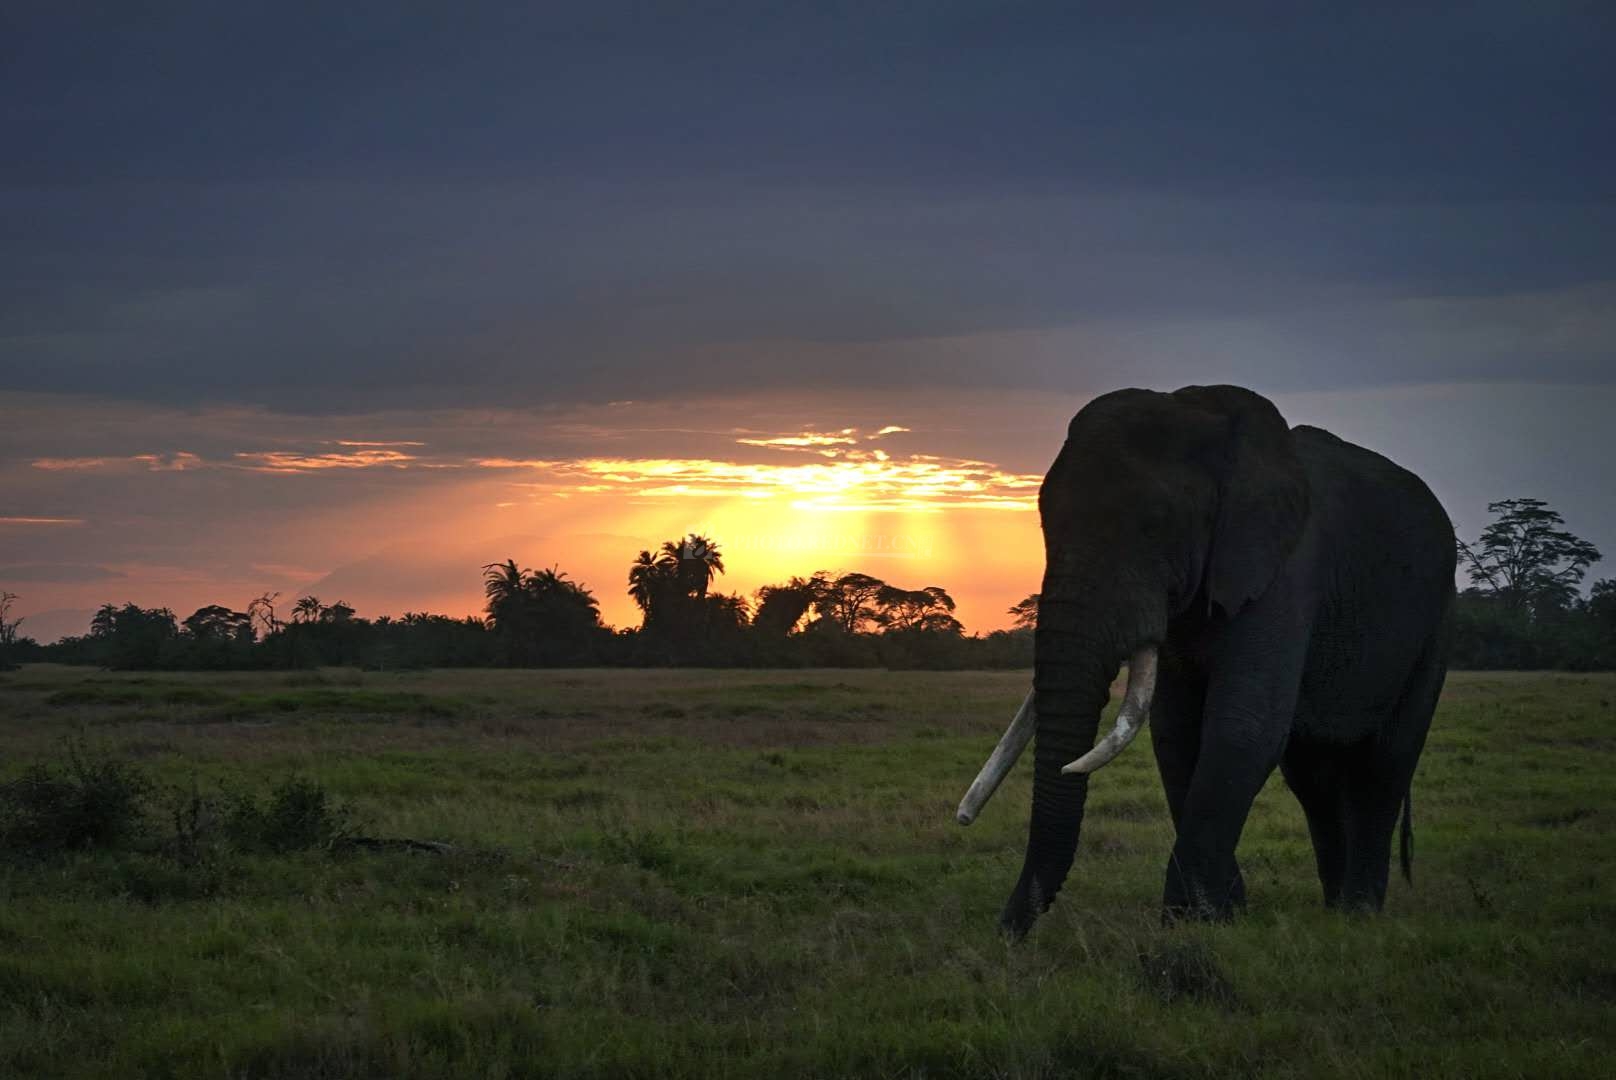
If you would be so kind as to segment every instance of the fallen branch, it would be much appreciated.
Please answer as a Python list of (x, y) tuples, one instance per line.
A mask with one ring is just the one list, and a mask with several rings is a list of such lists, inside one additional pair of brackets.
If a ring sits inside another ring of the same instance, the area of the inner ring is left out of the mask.
[[(339, 841), (338, 846), (346, 845), (371, 850), (385, 850), (419, 852), (441, 855), (466, 855), (501, 861), (506, 858), (505, 853), (497, 850), (466, 848), (444, 842), (409, 838), (395, 838), (360, 836), (349, 836)], [(569, 871), (578, 869), (577, 863), (546, 856), (535, 856), (533, 861)]]
[(351, 836), (343, 839), (340, 843), (372, 850), (398, 850), (417, 851), (444, 855), (456, 853), (462, 849), (444, 842), (404, 838), (384, 838), (361, 836)]

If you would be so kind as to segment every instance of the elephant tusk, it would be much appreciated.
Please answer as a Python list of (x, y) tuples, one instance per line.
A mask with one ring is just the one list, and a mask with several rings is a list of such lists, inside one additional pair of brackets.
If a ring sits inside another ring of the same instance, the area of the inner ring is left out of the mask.
[(1034, 702), (1034, 691), (1030, 690), (1006, 731), (966, 793), (957, 810), (956, 819), (960, 825), (970, 825), (1013, 766), (1032, 738), (1036, 724)]
[(1123, 701), (1113, 729), (1088, 752), (1062, 768), (1062, 774), (1091, 773), (1113, 760), (1134, 738), (1147, 720), (1156, 684), (1158, 653), (1154, 644), (1137, 650), (1129, 662), (1129, 678)]

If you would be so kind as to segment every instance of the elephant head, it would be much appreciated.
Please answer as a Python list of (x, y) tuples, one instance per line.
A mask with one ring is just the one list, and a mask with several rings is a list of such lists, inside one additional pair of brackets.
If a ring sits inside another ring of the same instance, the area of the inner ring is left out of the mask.
[[(1211, 618), (1229, 618), (1266, 590), (1299, 538), (1308, 510), (1308, 487), (1285, 421), (1269, 401), (1240, 387), (1187, 387), (1169, 395), (1130, 388), (1092, 400), (1071, 420), (1065, 445), (1046, 476), (1038, 496), (1047, 559), (1035, 636), (1035, 674), (1032, 692), (960, 806), (959, 821), (968, 825), (1036, 732), (1033, 803), (1024, 867), (1001, 915), (1001, 928), (1019, 938), (1052, 902), (1071, 867), (1083, 815), (1090, 772), (1115, 756), (1141, 727), (1149, 711), (1159, 656), (1171, 619), (1197, 609)], [(1096, 746), (1095, 735), (1111, 682), (1125, 659), (1129, 660), (1129, 684), (1115, 730)]]

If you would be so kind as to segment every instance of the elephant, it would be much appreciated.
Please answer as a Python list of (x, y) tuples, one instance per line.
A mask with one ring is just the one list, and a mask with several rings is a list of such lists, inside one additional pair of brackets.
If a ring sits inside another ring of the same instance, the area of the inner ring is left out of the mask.
[[(1245, 888), (1235, 850), (1252, 803), (1277, 764), (1305, 814), (1327, 907), (1378, 912), (1385, 900), (1392, 839), (1401, 810), (1401, 869), (1412, 882), (1411, 783), (1445, 677), (1455, 599), (1455, 531), (1441, 504), (1419, 478), (1384, 457), (1313, 426), (1290, 427), (1266, 397), (1236, 386), (1190, 386), (1168, 393), (1126, 388), (1093, 399), (1077, 413), (1038, 493), (1046, 563), (1036, 623), (1034, 687), (958, 809), (959, 823), (970, 824), (1028, 743), (1035, 740), (1032, 806), (1023, 867), (999, 919), (1002, 931), (1019, 940), (1054, 900), (1073, 864), (1091, 773), (1119, 754), (1146, 722), (1176, 836), (1165, 872), (1162, 918), (1223, 920), (1245, 905)], [(1125, 659), (1129, 678), (1113, 731), (1094, 743), (1102, 710)]]

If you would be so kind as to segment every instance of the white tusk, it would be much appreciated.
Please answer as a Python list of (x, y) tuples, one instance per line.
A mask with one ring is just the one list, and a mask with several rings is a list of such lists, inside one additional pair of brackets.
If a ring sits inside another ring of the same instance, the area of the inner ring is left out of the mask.
[(956, 817), (961, 825), (970, 825), (1013, 766), (1032, 738), (1036, 725), (1034, 701), (1035, 693), (1030, 690), (1008, 728), (960, 803)]
[(1130, 660), (1128, 684), (1113, 730), (1103, 738), (1088, 753), (1062, 767), (1062, 774), (1092, 773), (1112, 760), (1132, 741), (1147, 720), (1155, 688), (1158, 656), (1156, 646), (1150, 645), (1139, 649)]

